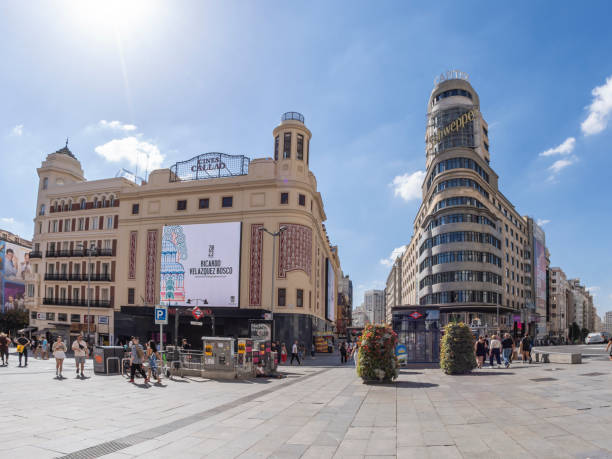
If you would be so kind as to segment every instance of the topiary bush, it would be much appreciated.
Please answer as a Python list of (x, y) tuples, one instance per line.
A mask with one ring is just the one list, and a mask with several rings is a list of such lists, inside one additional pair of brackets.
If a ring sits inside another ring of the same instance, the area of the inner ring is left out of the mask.
[(368, 324), (364, 329), (359, 342), (357, 368), (357, 375), (362, 378), (364, 382), (375, 381), (384, 381), (389, 382), (397, 378), (399, 372), (399, 368), (395, 352), (397, 341), (397, 335), (389, 325), (378, 325)]
[(474, 350), (474, 339), (470, 327), (462, 323), (449, 323), (445, 328), (445, 332), (442, 339), (440, 355), (440, 368), (447, 374), (461, 374), (468, 373), (477, 366)]

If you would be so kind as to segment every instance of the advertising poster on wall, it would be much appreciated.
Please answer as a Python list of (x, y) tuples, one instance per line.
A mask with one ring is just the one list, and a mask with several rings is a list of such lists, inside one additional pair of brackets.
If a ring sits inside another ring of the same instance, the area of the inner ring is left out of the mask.
[(188, 306), (187, 300), (191, 300), (191, 306), (196, 306), (196, 300), (206, 301), (210, 307), (239, 307), (240, 252), (241, 240), (241, 222), (228, 222), (218, 223), (165, 226), (163, 230), (160, 270), (160, 297), (162, 304), (182, 306)]
[(30, 249), (5, 241), (0, 241), (0, 279), (1, 283), (0, 296), (0, 312), (3, 313), (12, 309), (25, 309), (25, 283), (26, 275), (31, 273), (30, 256)]
[(534, 254), (535, 290), (535, 295), (536, 313), (545, 317), (546, 313), (546, 301), (547, 295), (546, 288), (546, 263), (545, 240), (545, 235), (542, 229), (538, 225), (534, 224)]
[(335, 277), (333, 267), (331, 263), (327, 257), (326, 262), (326, 285), (325, 289), (326, 307), (326, 318), (331, 321), (335, 321), (335, 301), (336, 297), (335, 292)]

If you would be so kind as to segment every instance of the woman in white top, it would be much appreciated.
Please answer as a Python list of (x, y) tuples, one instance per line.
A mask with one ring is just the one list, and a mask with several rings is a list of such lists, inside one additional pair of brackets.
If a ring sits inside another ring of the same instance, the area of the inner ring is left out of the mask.
[(58, 336), (55, 342), (52, 347), (53, 354), (56, 360), (56, 379), (62, 379), (63, 377), (62, 373), (63, 367), (63, 362), (66, 356), (67, 347), (62, 341), (62, 337)]
[(497, 360), (497, 365), (501, 365), (501, 359), (500, 357), (502, 345), (497, 335), (493, 335), (491, 338), (490, 347), (490, 366), (493, 367), (494, 362), (494, 358)]

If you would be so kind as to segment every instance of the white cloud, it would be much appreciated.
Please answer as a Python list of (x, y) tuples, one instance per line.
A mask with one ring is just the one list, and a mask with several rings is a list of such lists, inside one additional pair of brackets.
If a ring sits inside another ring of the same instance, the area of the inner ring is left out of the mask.
[(538, 219), (537, 221), (537, 225), (540, 226), (546, 225), (546, 224), (550, 222), (550, 220), (544, 219)]
[(31, 239), (32, 233), (32, 225), (31, 223), (27, 225), (20, 221), (19, 221), (12, 217), (0, 217), (0, 227), (21, 237), (27, 239)]
[(575, 137), (568, 137), (565, 141), (556, 147), (552, 148), (540, 153), (540, 156), (550, 156), (559, 154), (564, 155), (570, 154), (574, 149), (576, 141)]
[(425, 177), (425, 171), (417, 171), (411, 174), (407, 173), (402, 175), (396, 176), (391, 184), (394, 188), (394, 195), (399, 196), (407, 202), (413, 200), (421, 198), (421, 187)]
[(125, 161), (131, 166), (136, 166), (141, 170), (146, 170), (150, 171), (161, 167), (164, 160), (165, 156), (161, 154), (159, 148), (155, 145), (149, 142), (143, 141), (136, 137), (132, 136), (121, 139), (114, 139), (106, 143), (95, 148), (95, 152), (110, 162), (120, 162)]
[(606, 79), (606, 83), (604, 85), (596, 87), (592, 90), (593, 100), (589, 108), (589, 113), (585, 121), (582, 122), (581, 127), (582, 131), (586, 136), (596, 134), (602, 131), (607, 127), (609, 116), (612, 111), (612, 76)]
[(566, 159), (560, 159), (554, 162), (548, 169), (550, 172), (548, 179), (548, 181), (553, 181), (560, 172), (564, 169), (578, 161), (578, 157), (572, 156)]
[(126, 132), (135, 131), (137, 128), (137, 126), (130, 124), (124, 124), (119, 121), (115, 120), (111, 121), (101, 120), (98, 124), (99, 128), (118, 130)]
[(380, 260), (380, 263), (385, 266), (390, 267), (392, 266), (398, 256), (400, 256), (405, 250), (407, 246), (405, 245), (404, 245), (394, 249), (393, 250), (388, 258)]
[(23, 131), (24, 125), (22, 124), (18, 124), (20, 125), (17, 125), (12, 129), (11, 134), (13, 136), (21, 136), (23, 135)]

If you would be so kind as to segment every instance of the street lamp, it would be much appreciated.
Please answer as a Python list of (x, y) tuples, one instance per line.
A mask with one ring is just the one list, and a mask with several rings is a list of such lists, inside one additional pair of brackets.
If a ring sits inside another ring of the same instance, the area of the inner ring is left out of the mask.
[(96, 251), (96, 247), (94, 242), (92, 242), (88, 251), (81, 242), (77, 247), (87, 250), (88, 262), (87, 270), (88, 272), (87, 297), (87, 326), (88, 324), (87, 331), (87, 341), (89, 344), (90, 338), (90, 326), (91, 322), (90, 307), (91, 291), (90, 287), (91, 283), (91, 258), (92, 252), (94, 255)]
[(263, 231), (272, 236), (273, 238), (273, 243), (272, 266), (272, 273), (271, 288), (271, 292), (270, 311), (273, 312), (274, 294), (275, 267), (275, 249), (276, 245), (275, 241), (276, 237), (280, 236), (287, 228), (286, 226), (281, 226), (277, 232), (271, 232), (264, 227), (259, 228), (259, 231)]

